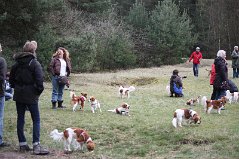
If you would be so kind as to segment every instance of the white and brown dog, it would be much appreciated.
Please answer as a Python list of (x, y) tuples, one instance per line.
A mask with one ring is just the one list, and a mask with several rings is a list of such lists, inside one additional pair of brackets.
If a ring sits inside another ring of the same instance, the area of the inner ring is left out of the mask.
[(177, 109), (174, 113), (172, 123), (175, 128), (179, 127), (177, 126), (182, 127), (182, 123), (183, 119), (188, 121), (189, 124), (193, 123), (196, 124), (200, 124), (201, 122), (201, 118), (196, 111), (188, 109)]
[(131, 92), (135, 91), (135, 87), (133, 86), (129, 86), (131, 87), (126, 88), (122, 86), (120, 86), (119, 89), (119, 94), (122, 99), (125, 95), (127, 98), (130, 98), (130, 92)]
[(186, 102), (186, 105), (193, 106), (197, 104), (199, 104), (199, 100), (201, 96), (199, 96), (195, 99), (192, 98), (190, 99)]
[(226, 99), (227, 99), (229, 104), (232, 104), (230, 103), (234, 102), (236, 103), (238, 100), (238, 92), (231, 93), (230, 90), (227, 90), (226, 93)]
[(83, 146), (85, 143), (88, 150), (89, 151), (93, 151), (95, 147), (95, 143), (93, 142), (91, 137), (89, 136), (88, 132), (83, 129), (79, 128), (67, 128), (63, 132), (59, 132), (57, 131), (59, 130), (55, 129), (50, 133), (50, 137), (54, 139), (52, 140), (58, 141), (63, 140), (64, 142), (64, 150), (65, 150), (67, 154), (67, 152), (71, 152), (71, 146), (73, 146), (74, 150), (78, 150), (79, 149), (83, 151)]
[(129, 110), (130, 106), (126, 103), (123, 103), (121, 106), (112, 110), (108, 110), (109, 112), (113, 112), (117, 114), (131, 116), (129, 114)]
[(99, 112), (102, 112), (101, 109), (99, 101), (94, 97), (92, 95), (89, 100), (91, 108), (92, 113), (96, 113), (95, 112), (97, 108), (101, 111)]
[(219, 115), (220, 113), (221, 115), (221, 110), (224, 106), (225, 107), (226, 102), (226, 98), (225, 96), (218, 100), (207, 100), (206, 96), (203, 96), (202, 101), (204, 108), (205, 112), (209, 114), (210, 114), (210, 113), (212, 109), (216, 109)]
[(75, 113), (76, 110), (76, 108), (79, 104), (80, 106), (81, 110), (84, 111), (84, 108), (85, 102), (87, 98), (87, 94), (85, 93), (81, 93), (81, 96), (76, 96), (74, 91), (70, 91), (71, 105), (73, 106), (73, 110)]

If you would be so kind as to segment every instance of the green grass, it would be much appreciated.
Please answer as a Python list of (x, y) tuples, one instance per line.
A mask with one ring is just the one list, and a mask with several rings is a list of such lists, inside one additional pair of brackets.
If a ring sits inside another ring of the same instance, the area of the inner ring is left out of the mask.
[[(85, 111), (72, 112), (72, 107), (70, 106), (69, 91), (64, 90), (64, 104), (68, 107), (63, 110), (51, 110), (51, 83), (45, 83), (46, 88), (40, 99), (41, 123), (41, 143), (46, 146), (51, 150), (51, 155), (38, 158), (118, 158), (181, 158), (239, 158), (239, 113), (238, 104), (226, 105), (226, 110), (222, 111), (221, 115), (214, 113), (208, 115), (204, 113), (203, 108), (200, 104), (192, 108), (201, 115), (202, 119), (201, 125), (185, 125), (181, 128), (176, 129), (172, 127), (171, 122), (174, 111), (178, 108), (190, 108), (184, 104), (187, 99), (201, 95), (205, 95), (209, 98), (213, 88), (209, 85), (209, 78), (205, 70), (208, 66), (200, 68), (200, 77), (196, 80), (192, 75), (192, 68), (181, 65), (175, 66), (165, 66), (160, 68), (138, 69), (122, 71), (111, 73), (75, 74), (71, 76), (71, 88), (76, 89), (76, 93), (85, 92), (90, 96), (94, 96), (100, 101), (103, 112), (94, 114), (90, 113), (90, 107), (87, 101)], [(63, 142), (54, 142), (49, 135), (52, 130), (56, 128), (61, 131), (68, 127), (80, 127), (87, 130), (96, 144), (96, 148), (94, 152), (90, 153), (85, 150), (85, 153), (79, 152), (74, 152), (68, 155), (63, 155)], [(23, 154), (17, 153), (18, 143), (16, 129), (16, 110), (14, 101), (6, 102), (5, 111), (5, 126), (4, 139), (11, 143), (11, 148), (0, 149), (0, 154), (10, 152), (15, 153), (26, 158), (37, 158), (30, 154)], [(186, 75), (189, 77), (183, 80), (184, 88), (184, 98), (168, 98), (165, 88), (169, 80), (171, 73), (175, 67), (180, 71), (180, 75)], [(131, 93), (131, 99), (120, 99), (118, 95), (118, 84), (128, 85), (135, 85), (136, 91)], [(119, 106), (122, 102), (126, 102), (131, 105), (130, 117), (117, 115), (106, 111)], [(29, 144), (31, 144), (32, 136), (32, 124), (30, 115), (27, 111), (26, 118), (25, 133)], [(239, 80), (234, 80), (235, 84), (239, 85)], [(229, 73), (232, 73), (230, 68)]]

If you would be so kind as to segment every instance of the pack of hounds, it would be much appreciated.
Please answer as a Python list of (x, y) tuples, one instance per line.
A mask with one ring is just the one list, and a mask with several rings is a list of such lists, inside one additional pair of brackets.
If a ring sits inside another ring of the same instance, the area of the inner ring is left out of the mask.
[[(185, 105), (187, 105), (191, 107), (188, 109), (182, 108), (184, 109), (178, 109), (174, 112), (173, 117), (172, 124), (175, 128), (180, 127), (182, 127), (182, 121), (185, 120), (190, 124), (192, 123), (196, 124), (200, 124), (201, 122), (201, 118), (199, 114), (196, 111), (192, 110), (192, 106), (197, 106), (195, 105), (200, 104), (200, 98), (201, 98), (201, 104), (203, 107), (206, 114), (210, 114), (212, 110), (216, 110), (217, 113), (220, 114), (222, 109), (226, 107), (225, 106), (227, 102), (230, 104), (233, 102), (236, 103), (238, 102), (238, 92), (230, 93), (230, 91), (228, 89), (226, 92), (226, 96), (224, 96), (220, 99), (216, 100), (208, 100), (206, 96), (201, 97), (201, 95), (195, 98), (192, 98), (186, 101)], [(169, 94), (170, 89), (168, 85), (166, 87), (166, 92)]]
[[(238, 92), (231, 93), (228, 89), (225, 96), (218, 100), (208, 100), (206, 96), (201, 97), (201, 96), (195, 97), (197, 98), (192, 98), (186, 101), (185, 104), (191, 107), (188, 109), (186, 108), (176, 109), (173, 115), (172, 123), (173, 127), (177, 128), (178, 127), (182, 127), (183, 120), (190, 124), (201, 124), (201, 117), (197, 112), (192, 109), (193, 106), (199, 105), (201, 99), (201, 105), (203, 105), (205, 113), (210, 114), (212, 110), (216, 110), (218, 114), (222, 114), (221, 113), (222, 108), (224, 108), (226, 103), (238, 102)], [(66, 154), (72, 152), (72, 146), (74, 150), (83, 150), (83, 145), (85, 144), (88, 150), (92, 152), (95, 148), (95, 144), (87, 131), (81, 128), (70, 127), (66, 129), (62, 132), (60, 132), (55, 128), (50, 134), (53, 139), (57, 141), (64, 140), (64, 150)], [(76, 95), (74, 91), (71, 90), (70, 93), (71, 104), (73, 112), (76, 112), (78, 107), (82, 111), (84, 111), (85, 104), (87, 100), (87, 93), (81, 93), (81, 95)], [(108, 112), (112, 112), (119, 115), (130, 116), (129, 112), (130, 108), (129, 104), (124, 102), (118, 107), (108, 110)], [(136, 90), (134, 86), (126, 87), (120, 86), (118, 90), (119, 95), (121, 99), (126, 98), (130, 99), (130, 93)], [(102, 113), (100, 102), (93, 96), (91, 96), (88, 101), (89, 101), (92, 113), (94, 113), (98, 110)], [(169, 90), (169, 86), (167, 86), (166, 89), (167, 93)]]
[[(65, 153), (69, 153), (72, 152), (72, 146), (74, 150), (79, 150), (83, 151), (83, 145), (86, 144), (87, 149), (92, 152), (95, 148), (95, 144), (87, 131), (81, 128), (73, 128), (71, 127), (66, 129), (62, 132), (60, 132), (56, 129), (55, 129), (50, 133), (50, 137), (54, 139), (52, 140), (59, 141), (63, 140), (64, 142), (64, 149)], [(74, 90), (70, 90), (70, 101), (72, 108), (73, 112), (77, 112), (78, 106), (81, 111), (84, 111), (84, 108), (86, 104), (87, 98), (87, 93), (81, 93), (80, 95), (76, 95), (75, 91)], [(119, 107), (114, 108), (110, 110), (108, 110), (108, 112), (112, 112), (116, 114), (127, 116), (130, 116), (129, 111), (131, 106), (127, 103), (123, 102)], [(129, 99), (130, 97), (130, 93), (136, 90), (134, 86), (126, 87), (120, 86), (118, 90), (119, 95), (121, 99), (125, 98)], [(93, 96), (91, 96), (88, 101), (90, 103), (91, 111), (92, 113), (96, 113), (97, 109), (101, 112), (102, 112), (100, 102)]]

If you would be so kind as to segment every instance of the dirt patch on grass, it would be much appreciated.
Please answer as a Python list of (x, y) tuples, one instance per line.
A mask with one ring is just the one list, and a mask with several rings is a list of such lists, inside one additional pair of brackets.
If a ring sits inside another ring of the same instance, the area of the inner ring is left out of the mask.
[(189, 144), (197, 146), (203, 145), (207, 145), (211, 143), (214, 143), (214, 141), (208, 140), (207, 139), (203, 140), (191, 139), (184, 139), (178, 142), (178, 144), (182, 145)]
[(141, 86), (150, 84), (155, 83), (159, 82), (158, 81), (158, 79), (153, 77), (140, 77), (138, 78), (125, 78), (124, 80), (118, 81), (114, 81), (109, 83), (109, 85), (114, 86), (119, 86), (121, 85), (126, 86), (130, 85)]
[(19, 155), (19, 153), (11, 152), (3, 152), (5, 153), (0, 153), (0, 158), (3, 159), (25, 159), (26, 157), (27, 156)]

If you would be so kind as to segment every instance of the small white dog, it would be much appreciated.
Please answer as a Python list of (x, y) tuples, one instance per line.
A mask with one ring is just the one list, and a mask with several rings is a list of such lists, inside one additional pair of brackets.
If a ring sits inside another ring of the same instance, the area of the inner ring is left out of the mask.
[(79, 128), (68, 128), (63, 131), (64, 132), (59, 132), (57, 131), (59, 130), (55, 129), (50, 133), (50, 137), (54, 139), (52, 140), (58, 141), (63, 140), (64, 142), (64, 150), (67, 152), (71, 152), (71, 147), (72, 145), (75, 150), (79, 149), (83, 151), (83, 145), (85, 142), (88, 150), (89, 151), (93, 151), (95, 147), (95, 145), (88, 133), (88, 132), (83, 129)]
[(127, 98), (130, 98), (130, 92), (131, 92), (135, 91), (135, 87), (133, 86), (127, 87), (129, 88), (123, 88), (125, 87), (121, 86), (119, 88), (119, 94), (122, 99), (125, 95)]
[(102, 112), (101, 109), (99, 101), (96, 99), (94, 98), (96, 97), (91, 96), (89, 100), (91, 107), (92, 114), (93, 113), (95, 113), (95, 111), (97, 108), (101, 111), (99, 112)]
[(182, 127), (182, 123), (183, 119), (187, 120), (189, 124), (193, 123), (196, 124), (200, 124), (201, 122), (201, 118), (197, 113), (196, 111), (188, 109), (177, 109), (174, 113), (172, 123), (175, 128), (177, 128), (177, 126)]
[(109, 112), (113, 112), (117, 114), (131, 116), (129, 114), (129, 110), (130, 106), (126, 103), (123, 103), (121, 106), (112, 110), (108, 110)]
[(228, 101), (230, 105), (233, 101), (234, 102), (236, 103), (238, 100), (238, 92), (230, 93), (230, 92), (228, 89), (226, 92), (226, 98)]

